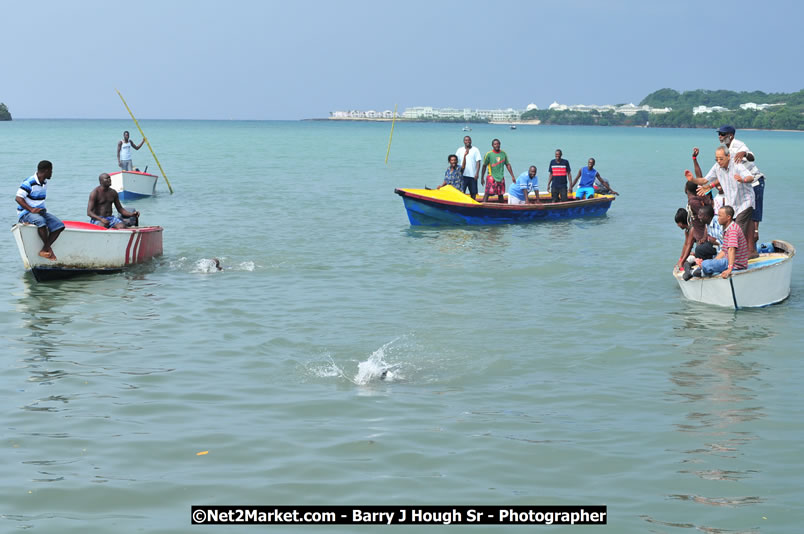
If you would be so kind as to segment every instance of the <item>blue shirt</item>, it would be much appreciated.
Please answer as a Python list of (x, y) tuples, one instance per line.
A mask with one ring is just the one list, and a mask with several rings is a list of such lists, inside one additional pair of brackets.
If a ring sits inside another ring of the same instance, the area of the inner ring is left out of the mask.
[(522, 201), (526, 201), (528, 192), (538, 192), (538, 176), (535, 176), (531, 179), (528, 172), (524, 172), (517, 177), (515, 184), (512, 185), (508, 193), (515, 198)]
[[(45, 209), (45, 204), (47, 183), (47, 179), (44, 184), (40, 184), (36, 174), (34, 174), (22, 182), (16, 194), (17, 197), (22, 197), (31, 208), (40, 208)], [(17, 203), (17, 211), (18, 219), (24, 215), (30, 212)]]
[(596, 169), (592, 168), (591, 171), (587, 166), (582, 168), (581, 173), (581, 177), (579, 187), (593, 187), (597, 173)]

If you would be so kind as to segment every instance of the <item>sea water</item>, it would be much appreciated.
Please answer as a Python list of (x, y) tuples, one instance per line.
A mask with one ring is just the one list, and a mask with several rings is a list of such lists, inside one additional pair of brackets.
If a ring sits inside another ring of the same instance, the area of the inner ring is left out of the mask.
[[(435, 187), (442, 182), (448, 155), (462, 144), (461, 125), (397, 123), (387, 165), (389, 123), (140, 121), (174, 190), (160, 177), (157, 197), (127, 203), (141, 212), (140, 224), (164, 226), (164, 257), (124, 273), (38, 284), (25, 272), (10, 231), (0, 242), (0, 388), (5, 402), (0, 414), (0, 532), (192, 532), (190, 506), (202, 504), (311, 505), (607, 505), (608, 527), (561, 527), (561, 532), (799, 532), (804, 521), (801, 327), (804, 311), (802, 265), (794, 264), (791, 298), (759, 311), (719, 309), (683, 300), (672, 274), (684, 237), (672, 221), (676, 209), (685, 205), (683, 172), (696, 145), (705, 172), (714, 161), (715, 131), (629, 128), (475, 126), (470, 135), (484, 154), (499, 137), (517, 175), (535, 164), (543, 191), (554, 150), (561, 147), (575, 174), (591, 156), (619, 196), (605, 217), (513, 226), (432, 228), (411, 227), (394, 187)], [(142, 138), (129, 121), (20, 120), (0, 124), (0, 180), (6, 195), (6, 231), (15, 221), (14, 191), (43, 158), (54, 163), (47, 209), (64, 219), (86, 220), (86, 202), (100, 172), (116, 171), (116, 144), (125, 129)], [(768, 179), (760, 240), (783, 239), (802, 246), (802, 181), (798, 175), (803, 133), (739, 131)], [(161, 174), (146, 145), (132, 157), (136, 167)], [(382, 531), (384, 526), (298, 527), (295, 531)]]

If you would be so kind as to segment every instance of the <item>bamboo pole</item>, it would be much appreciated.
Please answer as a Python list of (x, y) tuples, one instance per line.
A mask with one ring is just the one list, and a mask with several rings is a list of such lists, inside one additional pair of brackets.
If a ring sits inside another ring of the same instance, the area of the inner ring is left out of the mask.
[(115, 89), (132, 118), (139, 131), (141, 135), (145, 140), (154, 159), (159, 167), (163, 177), (168, 187), (171, 194), (173, 194), (173, 190), (159, 161), (150, 143), (144, 133), (133, 113), (127, 104), (123, 96), (119, 90)]
[(397, 111), (397, 106), (395, 103), (395, 107), (392, 122), (392, 126), (389, 139), (389, 143), (385, 160), (385, 164), (387, 165), (388, 159), (390, 152), (391, 143), (393, 135), (394, 128)]

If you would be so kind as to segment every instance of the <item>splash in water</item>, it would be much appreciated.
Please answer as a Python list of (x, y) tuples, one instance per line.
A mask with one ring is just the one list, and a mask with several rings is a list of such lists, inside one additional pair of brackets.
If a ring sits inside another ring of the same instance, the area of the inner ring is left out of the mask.
[(396, 338), (376, 350), (364, 361), (358, 362), (356, 374), (352, 377), (329, 356), (325, 366), (317, 366), (311, 369), (312, 373), (320, 378), (333, 377), (340, 377), (354, 384), (362, 386), (397, 381), (404, 379), (402, 372), (403, 362), (390, 362), (388, 358), (393, 344), (400, 338)]

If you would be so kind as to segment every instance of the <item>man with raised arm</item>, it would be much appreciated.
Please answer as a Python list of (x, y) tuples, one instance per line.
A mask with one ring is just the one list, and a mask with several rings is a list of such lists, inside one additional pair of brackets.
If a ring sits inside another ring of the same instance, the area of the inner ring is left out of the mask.
[(723, 189), (725, 204), (733, 208), (736, 215), (733, 219), (742, 230), (748, 244), (749, 253), (750, 257), (756, 257), (754, 223), (752, 219), (755, 202), (754, 189), (751, 184), (755, 178), (743, 164), (734, 162), (730, 155), (728, 147), (722, 145), (716, 149), (716, 162), (705, 176), (701, 176), (700, 168), (697, 164), (696, 152), (693, 156), (696, 174), (694, 178), (688, 169), (685, 173), (687, 180), (700, 185), (698, 189), (700, 195), (706, 194), (714, 187), (718, 185)]
[(468, 194), (475, 200), (478, 193), (478, 188), (477, 184), (480, 173), (480, 168), (482, 157), (477, 147), (472, 146), (472, 140), (470, 136), (464, 136), (464, 146), (457, 149), (455, 153), (458, 159), (458, 165), (462, 170), (462, 184), (461, 191)]
[(128, 131), (124, 131), (122, 140), (118, 142), (117, 149), (118, 166), (124, 171), (129, 171), (133, 170), (132, 156), (131, 149), (139, 150), (145, 142), (145, 137), (139, 145), (138, 145), (130, 141)]

